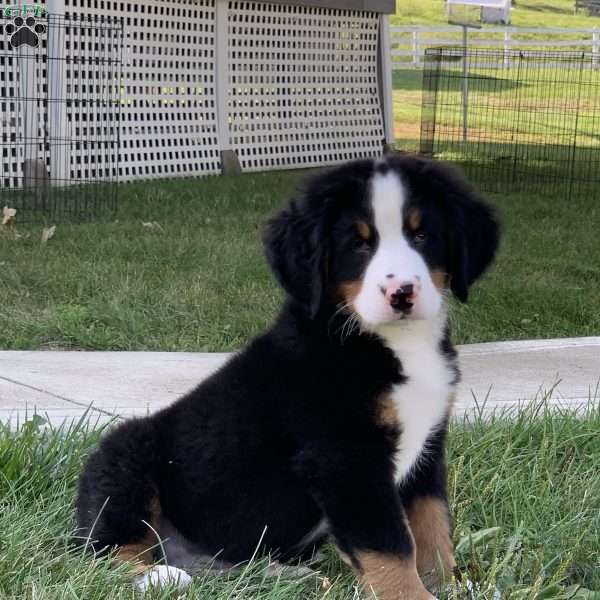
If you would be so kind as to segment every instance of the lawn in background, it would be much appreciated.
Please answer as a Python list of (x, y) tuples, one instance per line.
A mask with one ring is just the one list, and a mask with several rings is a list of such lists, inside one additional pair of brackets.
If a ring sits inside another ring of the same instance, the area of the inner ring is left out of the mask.
[[(41, 349), (223, 351), (238, 349), (272, 322), (283, 297), (263, 258), (260, 233), (269, 215), (283, 204), (305, 174), (284, 172), (207, 178), (200, 180), (150, 182), (123, 186), (120, 210), (115, 219), (82, 224), (59, 224), (52, 240), (40, 244), (41, 225), (19, 228), (31, 237), (15, 240), (0, 236), (0, 349)], [(452, 304), (451, 316), (455, 340), (459, 343), (514, 339), (596, 335), (600, 334), (600, 270), (597, 224), (600, 219), (600, 205), (582, 196), (566, 203), (562, 198), (513, 195), (492, 197), (504, 226), (503, 243), (495, 266), (473, 289), (468, 305)]]
[[(514, 4), (512, 11), (512, 20), (511, 25), (519, 27), (585, 28), (600, 27), (600, 17), (588, 16), (587, 11), (581, 10), (575, 15), (575, 0), (518, 0)], [(419, 25), (446, 25), (448, 21), (443, 0), (397, 0), (396, 14), (391, 17), (391, 24), (404, 26)]]
[[(455, 541), (459, 564), (480, 589), (477, 599), (491, 599), (496, 586), (502, 593), (502, 599), (600, 600), (600, 478), (596, 469), (600, 461), (600, 408), (591, 408), (582, 417), (545, 411), (543, 403), (512, 417), (500, 416), (488, 423), (475, 417), (451, 426), (449, 493), (455, 520)], [(0, 597), (28, 600), (62, 600), (68, 598), (91, 600), (136, 598), (124, 567), (113, 569), (106, 559), (94, 561), (72, 546), (74, 489), (81, 465), (102, 431), (77, 426), (68, 431), (54, 431), (44, 428), (36, 418), (15, 431), (0, 425)], [(149, 598), (209, 598), (213, 600), (343, 600), (358, 599), (350, 571), (340, 563), (332, 549), (326, 550), (326, 558), (316, 565), (320, 576), (298, 579), (264, 577), (260, 561), (239, 577), (198, 576), (189, 592), (180, 596), (167, 589), (144, 597)], [(467, 593), (457, 592), (446, 597), (468, 599)]]
[[(554, 67), (546, 69), (535, 68), (536, 64), (525, 61), (520, 70), (517, 61), (509, 69), (493, 69), (472, 65), (469, 72), (468, 134), (470, 142), (499, 144), (506, 143), (510, 149), (515, 142), (529, 145), (532, 156), (547, 159), (548, 152), (544, 153), (543, 146), (550, 146), (557, 152), (572, 153), (573, 133), (577, 129), (577, 145), (579, 154), (600, 153), (600, 139), (598, 132), (600, 117), (600, 76), (597, 71), (588, 69), (580, 70), (576, 63), (569, 68)], [(423, 71), (415, 69), (395, 69), (392, 78), (393, 91), (394, 125), (397, 148), (408, 151), (419, 151), (423, 96)], [(459, 149), (462, 136), (463, 118), (461, 62), (440, 72), (436, 113), (436, 137), (442, 140), (451, 140), (448, 145)]]
[(0, 349), (31, 348), (173, 350), (212, 351), (237, 348), (265, 327), (277, 309), (280, 294), (266, 267), (261, 248), (261, 231), (267, 215), (287, 197), (298, 174), (271, 173), (236, 177), (210, 177), (196, 180), (149, 182), (122, 186), (120, 208), (114, 219), (74, 225), (59, 224), (54, 238), (44, 245), (39, 242), (40, 226), (18, 229), (32, 236), (28, 239), (0, 239)]
[[(600, 17), (590, 16), (582, 9), (575, 15), (575, 0), (518, 0), (512, 8), (512, 27), (566, 28), (600, 28)], [(421, 71), (412, 69), (398, 69), (393, 72), (395, 130), (398, 148), (411, 151), (418, 149), (421, 109)], [(441, 0), (398, 0), (396, 14), (390, 17), (391, 24), (401, 26), (440, 26), (449, 24), (445, 9), (445, 3)], [(562, 85), (557, 89), (549, 91), (542, 85), (527, 84), (521, 91), (525, 102), (539, 100), (539, 105), (525, 104), (524, 109), (534, 114), (536, 108), (545, 113), (557, 112), (557, 123), (564, 107), (575, 102), (572, 93), (572, 86)], [(485, 96), (471, 95), (471, 106), (485, 107), (489, 104), (496, 105), (501, 112), (503, 98), (509, 99), (517, 92), (510, 85), (498, 87), (495, 92)], [(579, 127), (585, 131), (587, 125), (597, 134), (597, 117), (585, 116), (586, 104), (589, 113), (590, 103), (582, 97), (581, 101), (583, 122), (579, 122)], [(475, 111), (470, 113), (471, 125), (474, 129), (485, 125), (485, 110)], [(516, 77), (516, 68), (512, 70), (494, 70), (486, 74), (510, 81)], [(471, 30), (470, 37), (486, 37), (484, 24), (482, 31)], [(583, 140), (584, 145), (598, 146), (598, 137)], [(595, 93), (598, 89), (584, 86), (581, 91)], [(535, 38), (534, 34), (521, 34), (520, 39)], [(502, 115), (502, 120), (507, 123), (514, 115)], [(543, 70), (538, 74), (531, 72), (531, 79), (543, 74)], [(459, 98), (456, 111), (461, 111), (461, 103)], [(495, 36), (496, 43), (501, 38), (502, 33)], [(567, 39), (575, 39), (578, 35), (572, 34)], [(486, 76), (480, 68), (478, 75)], [(442, 38), (448, 38), (447, 34), (440, 34)], [(460, 84), (456, 91), (459, 96)], [(471, 88), (477, 83), (472, 81)], [(542, 119), (546, 124), (549, 119)], [(575, 67), (573, 73), (578, 74)]]

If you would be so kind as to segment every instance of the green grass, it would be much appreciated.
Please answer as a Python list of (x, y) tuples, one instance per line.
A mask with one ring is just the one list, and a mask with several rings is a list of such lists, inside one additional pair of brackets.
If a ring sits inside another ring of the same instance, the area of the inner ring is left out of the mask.
[[(459, 564), (482, 589), (477, 599), (492, 598), (492, 589), (499, 588), (503, 599), (600, 599), (600, 479), (597, 466), (600, 462), (600, 409), (590, 408), (584, 418), (548, 412), (542, 403), (511, 418), (500, 415), (488, 423), (476, 417), (452, 426), (450, 441), (450, 499), (455, 518), (455, 539)], [(82, 461), (96, 443), (100, 432), (80, 425), (57, 431), (44, 427), (39, 417), (12, 431), (0, 424), (0, 598), (31, 600), (75, 599), (96, 600), (136, 598), (124, 567), (114, 569), (107, 560), (94, 560), (72, 547), (74, 489)], [(353, 577), (331, 550), (327, 551), (325, 560), (318, 565), (320, 579), (310, 576), (300, 580), (264, 577), (260, 560), (241, 575), (217, 577), (213, 575), (199, 576), (187, 594), (178, 596), (170, 590), (150, 594), (148, 598), (209, 598), (213, 600), (315, 600), (319, 598), (338, 600), (356, 598)], [(327, 576), (333, 585), (327, 593), (322, 589), (322, 576)], [(466, 593), (455, 592), (447, 597), (466, 598)]]
[[(117, 220), (79, 224), (59, 224), (54, 238), (42, 246), (39, 241), (41, 225), (20, 228), (31, 236), (26, 239), (14, 240), (0, 237), (0, 349), (63, 348), (105, 350), (221, 351), (237, 349), (270, 324), (283, 298), (262, 256), (261, 229), (269, 214), (284, 203), (301, 176), (297, 173), (271, 173), (181, 181), (167, 181), (125, 186)], [(456, 342), (590, 335), (600, 334), (600, 270), (596, 224), (600, 218), (600, 206), (588, 197), (578, 197), (567, 203), (563, 199), (514, 194), (493, 197), (504, 225), (504, 239), (495, 267), (473, 290), (469, 305), (452, 305), (451, 315)], [(141, 224), (155, 220), (161, 227), (150, 229)]]
[[(269, 213), (282, 205), (302, 173), (271, 173), (188, 181), (165, 181), (123, 186), (117, 220), (83, 224), (60, 224), (54, 239), (42, 247), (39, 242), (40, 229), (21, 227), (31, 238), (18, 240), (0, 239), (0, 349), (66, 348), (84, 349), (217, 351), (237, 349), (271, 322), (282, 297), (265, 265), (260, 246), (260, 230)], [(505, 226), (505, 240), (495, 268), (476, 289), (468, 306), (454, 306), (452, 315), (457, 342), (600, 334), (600, 275), (594, 219), (598, 219), (599, 206), (585, 190), (567, 203), (565, 190), (557, 186), (551, 198), (524, 192), (493, 196)], [(479, 72), (470, 89), (470, 131), (474, 140), (481, 131), (493, 132), (494, 144), (470, 144), (466, 156), (460, 143), (441, 148), (443, 157), (460, 161), (484, 151), (492, 160), (503, 154), (498, 118), (506, 123), (520, 119), (517, 131), (531, 160), (543, 161), (548, 139), (560, 144), (556, 128), (572, 124), (572, 116), (560, 117), (561, 109), (572, 98), (574, 86), (514, 85), (512, 71)], [(397, 145), (401, 150), (417, 150), (421, 122), (422, 76), (419, 71), (399, 70), (393, 76)], [(514, 13), (516, 22), (534, 14), (538, 25), (559, 25), (551, 19), (571, 19), (572, 2), (520, 0)], [(599, 150), (598, 122), (587, 109), (597, 103), (592, 86), (583, 87), (582, 108), (578, 123), (580, 153)], [(442, 0), (407, 0), (399, 5), (396, 21), (431, 22), (443, 17)], [(460, 126), (460, 80), (450, 80), (445, 106), (438, 116), (438, 131), (454, 132)], [(520, 174), (514, 182), (529, 182), (532, 175)], [(519, 112), (512, 103), (517, 93), (522, 100)], [(158, 222), (161, 227), (143, 228), (142, 222)], [(488, 108), (493, 105), (500, 111), (493, 118)], [(9, 197), (0, 196), (0, 206), (11, 202)], [(599, 18), (578, 17), (600, 25)]]
[[(276, 174), (235, 177), (213, 177), (200, 180), (160, 182), (123, 186), (122, 203), (116, 220), (83, 224), (59, 224), (55, 237), (42, 247), (39, 242), (40, 227), (23, 228), (32, 233), (32, 238), (19, 240), (0, 239), (0, 267), (3, 273), (0, 286), (0, 348), (40, 348), (57, 346), (90, 349), (219, 350), (236, 348), (267, 325), (281, 299), (262, 258), (260, 235), (265, 218), (288, 194), (296, 178), (295, 174)], [(156, 222), (161, 226), (153, 229), (143, 227), (142, 222)]]
[[(523, 64), (522, 81), (517, 82), (518, 68), (497, 71), (471, 67), (469, 84), (468, 143), (463, 142), (462, 79), (459, 66), (440, 71), (440, 82), (435, 104), (428, 100), (423, 108), (429, 128), (435, 114), (435, 137), (433, 149), (436, 157), (463, 164), (470, 179), (487, 191), (511, 190), (511, 194), (534, 191), (546, 194), (548, 203), (569, 203), (572, 195), (588, 199), (590, 207), (598, 204), (600, 182), (595, 164), (600, 158), (600, 101), (596, 92), (600, 87), (600, 75), (594, 71), (570, 69), (543, 71)], [(422, 73), (414, 70), (396, 70), (393, 77), (393, 99), (396, 123), (397, 147), (402, 150), (419, 151), (421, 126), (423, 91)], [(577, 147), (573, 147), (575, 130)]]
[[(512, 26), (524, 27), (588, 28), (600, 27), (600, 17), (589, 17), (584, 10), (575, 15), (575, 0), (518, 0), (512, 11)], [(447, 17), (443, 0), (398, 0), (396, 14), (390, 18), (393, 25), (420, 25), (431, 24), (442, 25), (447, 24)]]
[[(520, 114), (522, 118), (517, 132), (530, 142), (547, 143), (548, 137), (554, 135), (553, 143), (562, 144), (560, 133), (572, 128), (577, 118), (578, 145), (600, 149), (599, 126), (597, 114), (600, 109), (596, 93), (600, 80), (595, 72), (586, 70), (582, 75), (576, 68), (557, 71), (553, 69), (535, 70), (534, 65), (525, 63), (522, 68), (527, 70), (519, 75), (524, 83), (516, 87), (517, 68), (502, 70), (471, 69), (469, 125), (476, 138), (479, 131), (489, 127), (497, 136), (503, 124), (517, 122)], [(420, 129), (422, 92), (421, 87), (422, 74), (420, 70), (396, 69), (393, 74), (393, 99), (396, 137), (400, 148), (410, 150), (417, 149)], [(518, 0), (512, 12), (513, 20), (512, 25), (520, 27), (600, 28), (600, 17), (591, 17), (582, 11), (575, 16), (573, 0)], [(444, 1), (438, 0), (403, 0), (398, 2), (396, 14), (390, 18), (392, 23), (398, 25), (447, 25)], [(461, 125), (461, 64), (457, 64), (455, 78), (441, 85), (446, 97), (443, 99), (445, 115), (441, 115), (439, 123)], [(490, 37), (485, 32), (471, 31), (471, 37)], [(575, 84), (581, 74), (585, 85), (578, 89)], [(559, 78), (558, 85), (550, 85), (544, 81)], [(534, 38), (534, 34), (522, 34), (521, 39)], [(577, 101), (580, 105), (577, 117), (573, 108)], [(518, 95), (519, 109), (513, 103)], [(497, 34), (495, 39), (502, 40), (502, 34)], [(582, 33), (568, 38), (583, 37)], [(577, 98), (579, 90), (583, 96)], [(493, 79), (495, 86), (490, 85)]]

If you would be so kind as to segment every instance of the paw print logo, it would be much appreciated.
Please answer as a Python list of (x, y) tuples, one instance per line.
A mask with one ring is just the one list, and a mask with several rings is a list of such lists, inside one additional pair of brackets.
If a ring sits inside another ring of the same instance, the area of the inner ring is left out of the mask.
[(34, 16), (29, 16), (25, 18), (18, 16), (13, 19), (12, 23), (8, 23), (5, 27), (5, 32), (11, 36), (10, 41), (11, 45), (15, 48), (25, 45), (35, 48), (39, 46), (39, 40), (38, 36), (46, 32), (46, 27), (40, 23), (36, 23)]

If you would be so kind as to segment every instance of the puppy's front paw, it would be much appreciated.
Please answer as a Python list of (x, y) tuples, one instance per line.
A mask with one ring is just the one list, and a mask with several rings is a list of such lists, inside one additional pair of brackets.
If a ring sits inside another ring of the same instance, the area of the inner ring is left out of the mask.
[(157, 565), (148, 571), (136, 577), (133, 581), (140, 591), (144, 592), (153, 587), (161, 587), (167, 585), (172, 585), (182, 589), (188, 586), (192, 579), (185, 571), (176, 567), (161, 565)]
[[(480, 589), (480, 586), (469, 579), (466, 578), (461, 581), (456, 581), (454, 590), (455, 589), (466, 592), (466, 595), (469, 600), (479, 600), (483, 597), (483, 593)], [(489, 590), (486, 591), (485, 596), (487, 598), (489, 597), (493, 600), (501, 600), (502, 594), (498, 588), (494, 588), (492, 591), (492, 596), (489, 596)], [(450, 596), (450, 587), (447, 592)]]

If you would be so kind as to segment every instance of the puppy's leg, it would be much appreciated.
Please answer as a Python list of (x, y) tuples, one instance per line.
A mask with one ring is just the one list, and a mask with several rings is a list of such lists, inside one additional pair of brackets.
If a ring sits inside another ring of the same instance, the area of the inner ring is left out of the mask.
[(446, 431), (444, 427), (433, 434), (427, 442), (428, 453), (427, 458), (419, 463), (405, 482), (401, 485), (399, 490), (416, 546), (416, 555), (417, 569), (428, 587), (438, 589), (451, 580), (452, 575), (456, 573), (456, 566), (451, 535), (451, 521), (447, 498), (447, 470), (445, 456), (445, 447)]
[(162, 546), (162, 541), (156, 537), (155, 526), (158, 521), (160, 508), (156, 501), (157, 511), (152, 516), (152, 527), (144, 538), (138, 542), (117, 547), (115, 558), (119, 562), (127, 563), (135, 585), (143, 592), (153, 587), (161, 587), (165, 585), (170, 585), (185, 588), (191, 581), (190, 575), (184, 570), (171, 565), (154, 564), (155, 550), (159, 550), (158, 546)]
[(155, 549), (158, 543), (154, 532), (150, 532), (143, 540), (118, 547), (116, 554), (116, 561), (127, 563), (135, 585), (143, 592), (152, 587), (160, 587), (166, 585), (172, 585), (183, 588), (191, 582), (191, 578), (185, 570), (169, 565), (155, 565), (153, 558)]
[(450, 523), (448, 507), (445, 499), (425, 496), (415, 498), (407, 509), (408, 518), (415, 542), (416, 548), (416, 561), (418, 572), (425, 581), (438, 588), (449, 581), (455, 571), (456, 567), (450, 530)]
[(115, 558), (118, 562), (127, 563), (130, 568), (130, 573), (136, 577), (143, 574), (149, 570), (154, 562), (154, 549), (157, 543), (154, 535), (150, 530), (145, 537), (137, 542), (127, 544), (117, 547)]
[(421, 581), (417, 572), (415, 547), (393, 478), (391, 466), (386, 450), (379, 445), (359, 445), (353, 440), (353, 446), (341, 448), (323, 446), (313, 447), (302, 452), (301, 472), (307, 477), (307, 482), (316, 500), (323, 509), (331, 533), (343, 559), (350, 563), (355, 570), (366, 591), (376, 593), (378, 600), (432, 600), (433, 596), (427, 590)]
[(378, 600), (430, 600), (434, 598), (425, 588), (417, 572), (414, 553), (408, 556), (399, 556), (382, 552), (361, 551), (356, 553), (357, 569), (366, 590), (375, 594)]
[(143, 419), (126, 422), (106, 436), (86, 464), (79, 481), (77, 504), (77, 516), (80, 544), (102, 554), (114, 549), (117, 561), (130, 563), (137, 585), (145, 590), (149, 586), (168, 582), (184, 584), (189, 583), (189, 576), (179, 569), (163, 566), (152, 567), (160, 541), (155, 533), (160, 514), (160, 508), (153, 473), (155, 469), (155, 437), (151, 421)]

